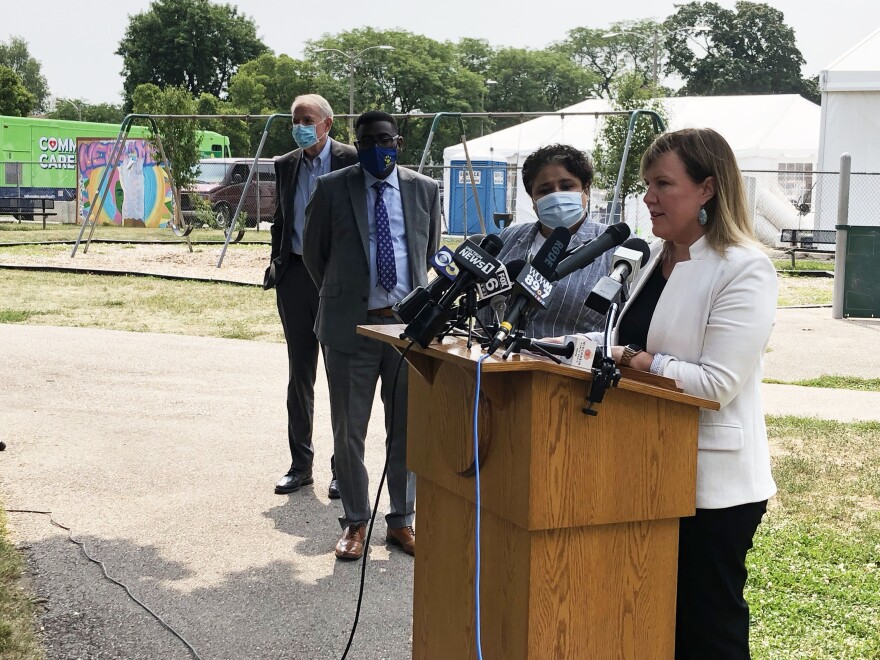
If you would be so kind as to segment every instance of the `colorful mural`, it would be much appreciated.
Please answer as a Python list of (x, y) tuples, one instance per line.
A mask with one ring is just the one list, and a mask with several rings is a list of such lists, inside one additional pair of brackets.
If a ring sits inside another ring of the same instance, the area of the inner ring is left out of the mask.
[[(100, 212), (99, 223), (122, 226), (165, 227), (172, 217), (172, 192), (170, 182), (165, 171), (154, 158), (152, 147), (147, 139), (129, 139), (108, 183), (109, 191)], [(101, 180), (110, 164), (109, 160), (115, 140), (86, 138), (77, 138), (78, 200), (78, 220), (81, 224), (88, 218), (94, 204), (98, 202), (103, 189), (99, 190)]]

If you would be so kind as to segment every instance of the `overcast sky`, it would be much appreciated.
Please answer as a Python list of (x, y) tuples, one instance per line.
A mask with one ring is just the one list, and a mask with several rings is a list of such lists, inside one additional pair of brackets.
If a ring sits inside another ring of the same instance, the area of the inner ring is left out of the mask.
[[(549, 4), (519, 0), (492, 2), (476, 0), (447, 0), (429, 3), (416, 0), (385, 0), (371, 5), (360, 0), (277, 2), (269, 0), (240, 0), (231, 3), (255, 20), (260, 38), (277, 54), (285, 53), (299, 59), (305, 40), (369, 25), (379, 29), (399, 28), (439, 40), (457, 41), (461, 37), (485, 38), (494, 46), (541, 48), (564, 38), (568, 29), (581, 26), (601, 29), (616, 21), (650, 18), (662, 20), (675, 11), (674, 3), (661, 0), (630, 0), (588, 3), (583, 0), (556, 0)], [(128, 16), (148, 9), (151, 0), (90, 0), (85, 4), (68, 0), (31, 0), (24, 2), (1, 1), (0, 40), (7, 41), (11, 35), (21, 36), (28, 42), (31, 55), (40, 61), (52, 95), (86, 99), (90, 102), (120, 102), (122, 89), (121, 58), (114, 54), (128, 24)], [(794, 29), (797, 44), (805, 59), (804, 75), (814, 75), (880, 26), (880, 3), (875, 0), (836, 0), (822, 4), (801, 0), (771, 0), (767, 3), (783, 11), (786, 23)], [(733, 8), (734, 0), (719, 0), (720, 5)]]

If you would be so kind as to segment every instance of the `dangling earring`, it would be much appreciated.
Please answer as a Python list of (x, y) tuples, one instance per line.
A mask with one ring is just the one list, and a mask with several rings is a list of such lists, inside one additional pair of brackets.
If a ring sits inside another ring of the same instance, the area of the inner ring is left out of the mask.
[(701, 206), (698, 216), (698, 221), (701, 226), (705, 226), (708, 220), (708, 216), (706, 210)]

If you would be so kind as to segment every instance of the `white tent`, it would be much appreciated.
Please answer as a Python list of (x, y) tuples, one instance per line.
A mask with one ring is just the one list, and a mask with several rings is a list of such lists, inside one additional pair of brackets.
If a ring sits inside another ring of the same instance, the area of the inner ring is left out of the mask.
[[(839, 172), (840, 157), (844, 152), (852, 155), (851, 172), (880, 172), (880, 28), (821, 71), (819, 82), (821, 94), (821, 120), (819, 158), (819, 170)], [(836, 223), (837, 207), (837, 190), (828, 188), (817, 190), (816, 228), (832, 229)], [(861, 206), (851, 201), (869, 194), (872, 198), (877, 193), (857, 190), (859, 184), (866, 185), (867, 180), (854, 178), (850, 195), (851, 223), (856, 224), (868, 224), (870, 219), (856, 217)]]
[[(818, 153), (820, 107), (797, 95), (763, 95), (756, 96), (675, 97), (662, 99), (669, 121), (669, 130), (691, 127), (710, 127), (722, 134), (732, 146), (741, 169), (754, 170), (777, 170), (782, 163), (806, 163), (813, 167), (817, 161)], [(567, 143), (589, 152), (593, 150), (602, 120), (601, 116), (565, 116), (573, 112), (601, 112), (609, 109), (608, 101), (601, 99), (590, 99), (559, 111), (559, 116), (545, 116), (469, 141), (467, 145), (471, 160), (503, 162), (521, 168), (523, 160), (537, 148), (554, 143)], [(464, 149), (460, 143), (444, 150), (445, 217), (451, 218), (449, 204), (451, 199), (450, 164), (464, 160)], [(517, 222), (536, 220), (529, 200), (518, 175), (515, 199), (508, 193)], [(773, 221), (775, 227), (798, 220), (792, 205), (786, 199), (779, 210), (794, 217), (780, 217)], [(491, 223), (491, 213), (486, 220)], [(457, 179), (453, 185), (461, 185)]]

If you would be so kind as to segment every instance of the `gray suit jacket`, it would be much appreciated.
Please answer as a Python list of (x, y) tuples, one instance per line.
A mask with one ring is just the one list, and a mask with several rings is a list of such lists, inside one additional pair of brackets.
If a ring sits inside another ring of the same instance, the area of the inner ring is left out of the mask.
[[(369, 267), (369, 231), (364, 173), (359, 164), (319, 178), (313, 195), (306, 210), (306, 223), (304, 235), (304, 261), (319, 290), (319, 303), (315, 332), (320, 342), (342, 352), (354, 352), (356, 348), (356, 325), (366, 323), (370, 276)], [(399, 166), (398, 171), (411, 275), (413, 287), (427, 285), (428, 260), (438, 249), (440, 230), (439, 186), (435, 180)]]
[[(301, 161), (302, 149), (297, 149), (276, 159), (274, 165), (276, 177), (276, 190), (275, 209), (271, 231), (271, 247), (270, 264), (265, 272), (263, 287), (267, 289), (274, 287), (283, 276), (290, 258), (294, 220), (294, 195)], [(335, 171), (357, 163), (357, 156), (354, 147), (331, 140), (330, 154), (330, 170)]]

